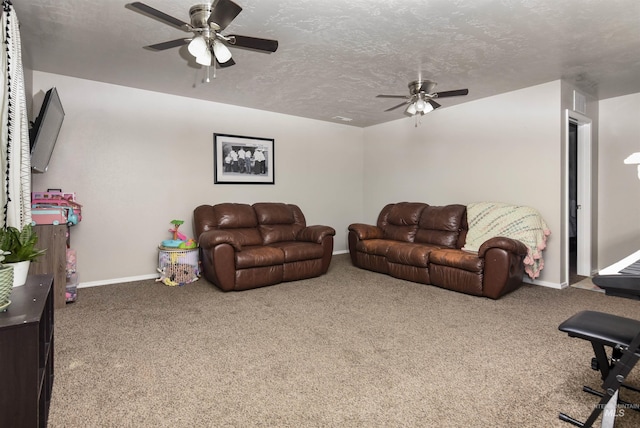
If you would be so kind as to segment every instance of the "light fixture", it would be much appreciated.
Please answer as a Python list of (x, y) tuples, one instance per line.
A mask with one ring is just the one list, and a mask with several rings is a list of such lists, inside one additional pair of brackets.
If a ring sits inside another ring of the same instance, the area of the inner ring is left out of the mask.
[(192, 39), (188, 46), (189, 53), (194, 56), (197, 63), (208, 67), (213, 65), (216, 59), (221, 64), (228, 62), (232, 56), (231, 52), (226, 45), (216, 38), (211, 38), (206, 35), (200, 35)]
[(434, 110), (433, 106), (429, 102), (425, 101), (422, 97), (418, 97), (413, 103), (409, 104), (405, 111), (406, 114), (413, 116), (418, 114), (423, 115), (430, 112)]
[(223, 43), (216, 39), (214, 39), (213, 44), (213, 50), (215, 57), (219, 63), (226, 63), (231, 59), (232, 55), (229, 49)]
[(211, 66), (213, 61), (213, 57), (211, 51), (207, 49), (200, 55), (196, 56), (196, 62), (199, 64), (206, 66)]
[(417, 127), (420, 121), (419, 120), (423, 115), (430, 112), (434, 110), (433, 105), (429, 101), (425, 99), (424, 95), (421, 93), (415, 95), (415, 100), (409, 104), (405, 110), (405, 114), (409, 115), (416, 118), (416, 122), (415, 126)]
[(188, 46), (188, 50), (190, 54), (197, 58), (205, 54), (205, 52), (209, 50), (207, 42), (203, 36), (197, 36), (192, 39)]

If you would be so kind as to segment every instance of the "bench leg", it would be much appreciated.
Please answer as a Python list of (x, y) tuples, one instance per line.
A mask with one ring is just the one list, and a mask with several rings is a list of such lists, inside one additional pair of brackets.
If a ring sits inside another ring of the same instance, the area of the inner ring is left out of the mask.
[[(601, 372), (606, 367), (607, 376), (604, 380), (603, 387), (605, 391), (602, 395), (599, 403), (594, 409), (588, 419), (583, 423), (561, 412), (558, 419), (580, 427), (592, 428), (593, 424), (603, 410), (605, 410), (602, 420), (602, 427), (613, 427), (617, 410), (619, 390), (624, 385), (624, 381), (635, 365), (640, 357), (640, 332), (633, 340), (628, 348), (618, 348), (621, 358), (613, 363), (611, 368), (608, 363), (600, 368)], [(598, 359), (598, 353), (594, 344), (594, 350)]]

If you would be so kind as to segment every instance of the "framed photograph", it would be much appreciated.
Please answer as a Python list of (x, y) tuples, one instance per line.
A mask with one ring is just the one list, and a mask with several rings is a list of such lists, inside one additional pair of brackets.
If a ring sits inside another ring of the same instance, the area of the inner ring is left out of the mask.
[(214, 184), (274, 184), (274, 139), (214, 133)]

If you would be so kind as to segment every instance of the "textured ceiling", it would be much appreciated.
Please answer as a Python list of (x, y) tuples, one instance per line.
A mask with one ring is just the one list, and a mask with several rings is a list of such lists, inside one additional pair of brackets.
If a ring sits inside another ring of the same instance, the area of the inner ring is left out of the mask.
[[(217, 71), (217, 78), (203, 84), (204, 69), (192, 60), (185, 47), (159, 52), (147, 51), (144, 46), (191, 35), (124, 7), (129, 0), (13, 0), (20, 24), (25, 66), (32, 69), (132, 87), (363, 127), (404, 117), (402, 109), (383, 112), (400, 101), (375, 98), (377, 94), (408, 94), (407, 83), (420, 77), (438, 82), (437, 91), (469, 88), (469, 96), (438, 100), (445, 107), (562, 78), (600, 99), (640, 92), (640, 0), (236, 0), (243, 10), (224, 32), (279, 40), (279, 50), (271, 54), (231, 48), (236, 65)], [(146, 4), (189, 23), (189, 8), (199, 2), (187, 0), (144, 0)], [(334, 116), (352, 118), (352, 122), (342, 122)]]

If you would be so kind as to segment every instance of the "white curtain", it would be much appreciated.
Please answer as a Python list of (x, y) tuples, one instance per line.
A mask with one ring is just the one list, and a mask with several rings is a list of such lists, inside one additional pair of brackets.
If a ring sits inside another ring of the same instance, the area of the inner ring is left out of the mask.
[(0, 54), (0, 75), (2, 82), (0, 89), (0, 135), (1, 139), (0, 156), (0, 170), (2, 178), (1, 182), (0, 201), (2, 208), (0, 227), (12, 226), (20, 229), (25, 225), (31, 222), (30, 200), (31, 176), (28, 120), (26, 106), (26, 97), (19, 28), (19, 23), (11, 2), (6, 0), (2, 2), (2, 48)]

